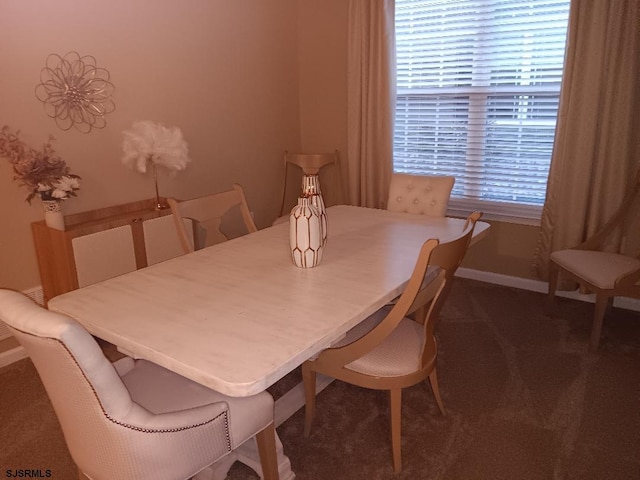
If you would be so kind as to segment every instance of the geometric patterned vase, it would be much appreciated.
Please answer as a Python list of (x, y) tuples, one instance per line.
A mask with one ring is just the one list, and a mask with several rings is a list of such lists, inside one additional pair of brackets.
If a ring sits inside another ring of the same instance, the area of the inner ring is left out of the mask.
[(327, 240), (327, 218), (325, 205), (322, 194), (319, 181), (319, 177), (316, 173), (315, 175), (304, 175), (302, 181), (302, 195), (307, 196), (311, 198), (311, 204), (316, 207), (320, 216), (322, 235), (322, 244), (325, 245)]
[(290, 214), (290, 245), (293, 264), (301, 268), (312, 268), (318, 265), (322, 258), (323, 248), (321, 219), (317, 208), (311, 204), (311, 198), (304, 196), (298, 198), (298, 204), (292, 210)]

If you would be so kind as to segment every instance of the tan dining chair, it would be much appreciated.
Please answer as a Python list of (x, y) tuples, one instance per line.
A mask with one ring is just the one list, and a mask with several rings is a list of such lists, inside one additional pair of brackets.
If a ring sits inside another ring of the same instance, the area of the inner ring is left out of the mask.
[(387, 205), (387, 210), (406, 213), (419, 214), (437, 217), (445, 217), (450, 197), (455, 181), (455, 176), (431, 176), (394, 173), (391, 180)]
[(630, 228), (637, 228), (637, 222), (640, 197), (640, 169), (635, 177), (633, 186), (612, 218), (585, 241), (573, 248), (552, 252), (550, 256), (548, 302), (550, 310), (561, 278), (570, 279), (577, 283), (584, 292), (595, 294), (595, 307), (589, 345), (591, 351), (598, 350), (605, 315), (614, 298), (620, 296), (640, 299), (640, 255), (632, 256), (606, 251), (606, 245), (613, 234), (623, 237), (622, 244)]
[(24, 347), (36, 368), (56, 413), (70, 454), (78, 468), (80, 479), (103, 480), (124, 479), (147, 480), (184, 480), (192, 477), (229, 454), (249, 439), (256, 438), (264, 479), (278, 479), (273, 397), (266, 392), (249, 397), (228, 397), (145, 360), (135, 360), (127, 356), (111, 364), (93, 337), (76, 321), (66, 316), (46, 310), (21, 293), (0, 288), (0, 318)]
[[(332, 166), (333, 174), (331, 178), (331, 191), (334, 192), (337, 187), (339, 153), (336, 149), (333, 153), (292, 153), (285, 151), (283, 158), (283, 182), (281, 198), (280, 212), (278, 217), (273, 223), (274, 225), (289, 220), (288, 212), (294, 205), (288, 208), (285, 206), (288, 190), (289, 192), (289, 170), (291, 166), (298, 167), (303, 176), (302, 182), (304, 186), (304, 176), (309, 175), (320, 175), (320, 171), (325, 167)], [(331, 202), (327, 202), (325, 197), (325, 203), (331, 204)]]
[(412, 274), (402, 294), (394, 305), (385, 307), (372, 315), (348, 332), (344, 338), (330, 348), (323, 351), (314, 359), (306, 361), (302, 367), (306, 406), (304, 436), (309, 437), (314, 415), (316, 399), (316, 377), (318, 373), (361, 387), (390, 392), (390, 418), (393, 465), (396, 472), (401, 472), (401, 390), (429, 379), (439, 410), (445, 415), (445, 409), (440, 394), (436, 372), (437, 344), (434, 332), (441, 308), (449, 290), (453, 275), (460, 264), (468, 248), (476, 222), (481, 216), (481, 212), (474, 212), (467, 220), (461, 235), (444, 243), (432, 238), (423, 244)]
[[(239, 208), (243, 223), (248, 233), (256, 233), (257, 229), (247, 203), (243, 188), (238, 184), (234, 184), (232, 190), (204, 196), (188, 200), (179, 201), (174, 198), (168, 198), (167, 201), (172, 211), (177, 231), (184, 253), (189, 253), (205, 246), (209, 246), (226, 241), (228, 237), (220, 230), (224, 216), (235, 207)], [(193, 232), (188, 232), (184, 219), (192, 220)]]

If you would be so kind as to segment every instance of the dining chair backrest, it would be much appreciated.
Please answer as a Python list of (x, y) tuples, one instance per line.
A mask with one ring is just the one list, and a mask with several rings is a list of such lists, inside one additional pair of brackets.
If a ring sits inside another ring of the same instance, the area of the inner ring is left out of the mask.
[(387, 210), (408, 213), (425, 215), (437, 217), (445, 217), (451, 193), (456, 179), (451, 176), (431, 176), (394, 173), (391, 179), (387, 204)]
[[(233, 189), (228, 191), (213, 194), (183, 201), (179, 201), (174, 198), (168, 198), (167, 201), (172, 211), (179, 238), (185, 253), (189, 253), (201, 248), (226, 241), (228, 237), (221, 230), (223, 218), (227, 213), (235, 207), (239, 208), (243, 223), (248, 234), (258, 231), (247, 203), (242, 187), (238, 184), (234, 184)], [(190, 236), (183, 219), (189, 219), (193, 221), (194, 232)]]
[[(454, 239), (439, 243), (432, 251), (429, 260), (429, 267), (440, 270), (444, 278), (444, 284), (440, 293), (436, 296), (434, 292), (434, 286), (430, 286), (427, 279), (423, 281), (422, 287), (415, 295), (408, 309), (404, 312), (403, 316), (417, 313), (416, 321), (424, 323), (428, 331), (426, 337), (428, 343), (433, 334), (435, 324), (439, 318), (440, 311), (450, 291), (455, 273), (463, 260), (469, 247), (476, 223), (481, 216), (482, 212), (473, 212), (467, 219), (464, 225), (462, 233)], [(408, 295), (410, 299), (412, 294), (405, 289), (404, 295)], [(426, 311), (430, 307), (433, 311)], [(398, 301), (402, 300), (402, 294)]]
[[(476, 222), (481, 217), (481, 212), (474, 212), (466, 221), (463, 230), (457, 237), (441, 242), (436, 239), (429, 239), (422, 245), (411, 276), (403, 292), (389, 311), (387, 315), (373, 331), (343, 349), (347, 357), (337, 360), (341, 356), (337, 353), (336, 361), (345, 364), (355, 360), (370, 350), (392, 332), (404, 317), (417, 314), (416, 321), (424, 325), (426, 335), (425, 350), (434, 349), (433, 331), (441, 308), (448, 293), (455, 271), (464, 258), (472, 237)], [(324, 355), (330, 355), (342, 349), (328, 349), (319, 356), (320, 361)], [(423, 351), (423, 358), (427, 354)]]
[[(424, 322), (425, 328), (425, 337), (426, 341), (423, 350), (423, 362), (430, 358), (435, 348), (435, 339), (434, 335), (435, 327), (440, 317), (441, 310), (451, 290), (455, 273), (462, 262), (468, 250), (472, 238), (476, 223), (481, 217), (483, 213), (475, 211), (467, 218), (461, 235), (454, 239), (440, 243), (433, 251), (430, 260), (430, 266), (440, 268), (445, 280), (441, 291), (437, 297), (424, 287), (417, 293), (406, 314), (416, 312), (423, 317), (415, 319), (420, 322)], [(425, 311), (428, 306), (429, 310)]]
[(284, 154), (284, 159), (285, 165), (293, 164), (298, 166), (304, 174), (309, 175), (319, 174), (320, 170), (327, 165), (336, 164), (338, 160), (338, 152), (337, 150), (331, 153), (317, 154), (307, 153), (291, 153), (287, 151)]
[(640, 213), (640, 168), (639, 168), (628, 191), (617, 209), (603, 225), (583, 242), (572, 248), (583, 250), (604, 251), (617, 249), (622, 246), (622, 253), (629, 256), (640, 258)]
[(482, 212), (476, 211), (468, 216), (463, 227), (463, 234), (457, 240), (439, 245), (433, 252), (430, 265), (440, 268), (445, 271), (447, 282), (444, 293), (440, 296), (439, 303), (436, 309), (436, 315), (438, 315), (441, 307), (448, 295), (452, 285), (453, 278), (457, 270), (464, 258), (471, 242), (472, 234), (475, 228), (476, 223), (482, 216)]
[[(303, 175), (320, 175), (320, 171), (325, 167), (333, 165), (333, 182), (332, 189), (335, 190), (337, 182), (337, 167), (339, 159), (338, 149), (331, 153), (293, 153), (286, 151), (284, 153), (284, 167), (282, 194), (281, 197), (280, 216), (287, 214), (285, 205), (287, 196), (289, 180), (289, 166), (293, 165), (299, 167)], [(324, 203), (331, 204), (326, 198)]]

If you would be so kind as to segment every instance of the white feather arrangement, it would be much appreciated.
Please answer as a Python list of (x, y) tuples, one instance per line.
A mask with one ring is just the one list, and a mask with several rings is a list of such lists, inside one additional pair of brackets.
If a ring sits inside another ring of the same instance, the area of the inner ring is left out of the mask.
[(188, 147), (179, 128), (175, 127), (168, 128), (158, 123), (150, 121), (138, 121), (133, 123), (132, 128), (123, 132), (124, 137), (123, 146), (124, 155), (121, 161), (129, 168), (145, 174), (149, 163), (156, 167), (163, 167), (171, 172), (183, 170), (191, 160), (188, 155)]
[(150, 164), (153, 174), (156, 198), (156, 211), (167, 208), (166, 204), (159, 194), (157, 168), (162, 167), (172, 174), (179, 170), (183, 170), (191, 160), (188, 155), (188, 148), (178, 127), (168, 128), (158, 123), (150, 121), (139, 121), (133, 123), (131, 129), (123, 132), (124, 137), (123, 146), (124, 155), (121, 160), (126, 166), (141, 173), (146, 173)]

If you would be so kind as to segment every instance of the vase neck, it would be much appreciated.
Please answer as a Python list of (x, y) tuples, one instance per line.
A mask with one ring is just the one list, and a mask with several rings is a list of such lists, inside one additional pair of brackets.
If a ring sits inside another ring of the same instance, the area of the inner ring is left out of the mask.
[(316, 173), (312, 175), (304, 175), (302, 179), (302, 192), (308, 195), (321, 194), (320, 184), (319, 177)]

